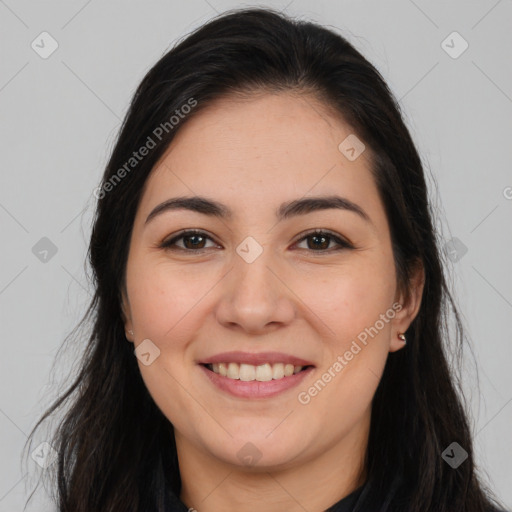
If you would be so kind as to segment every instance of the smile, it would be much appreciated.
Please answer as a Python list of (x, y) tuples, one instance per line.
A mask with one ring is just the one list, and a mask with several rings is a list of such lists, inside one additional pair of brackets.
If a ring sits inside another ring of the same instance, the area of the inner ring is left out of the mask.
[(198, 362), (198, 366), (206, 378), (208, 383), (223, 394), (227, 394), (239, 398), (259, 399), (270, 398), (283, 393), (296, 387), (315, 370), (315, 365), (310, 361), (288, 354), (277, 352), (266, 352), (254, 353), (237, 351), (235, 352), (226, 352), (210, 356)]
[(300, 365), (296, 366), (292, 364), (278, 363), (271, 364), (267, 363), (256, 366), (249, 364), (239, 364), (235, 362), (227, 363), (215, 363), (206, 365), (207, 368), (217, 374), (230, 379), (248, 382), (254, 381), (265, 382), (287, 378), (302, 371), (305, 367)]

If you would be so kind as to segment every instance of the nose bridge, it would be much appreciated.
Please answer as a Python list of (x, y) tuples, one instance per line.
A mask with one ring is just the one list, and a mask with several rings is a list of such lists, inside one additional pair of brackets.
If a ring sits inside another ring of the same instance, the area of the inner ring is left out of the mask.
[(237, 324), (245, 330), (254, 331), (265, 329), (269, 324), (286, 323), (294, 317), (294, 309), (290, 294), (279, 278), (274, 274), (279, 274), (277, 260), (274, 256), (274, 252), (268, 247), (263, 247), (253, 237), (248, 237), (239, 244), (233, 257), (233, 265), (232, 270), (228, 275), (229, 283), (224, 287), (217, 311), (217, 320), (224, 324)]
[(235, 290), (240, 299), (258, 295), (267, 300), (275, 299), (275, 281), (275, 277), (272, 273), (269, 268), (276, 265), (271, 253), (271, 249), (268, 247), (263, 248), (262, 246), (256, 247), (254, 242), (248, 241), (240, 244), (236, 250), (237, 254), (234, 258), (234, 271), (236, 278), (236, 283)]

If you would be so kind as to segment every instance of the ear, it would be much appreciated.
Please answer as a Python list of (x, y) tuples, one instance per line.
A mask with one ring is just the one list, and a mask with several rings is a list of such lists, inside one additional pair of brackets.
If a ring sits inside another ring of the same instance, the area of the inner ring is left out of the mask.
[(401, 310), (397, 308), (397, 312), (392, 322), (392, 329), (389, 352), (394, 352), (401, 349), (405, 346), (404, 342), (398, 338), (398, 333), (405, 333), (417, 315), (420, 309), (425, 281), (425, 274), (422, 262), (417, 262), (412, 269), (410, 278), (405, 290), (398, 290), (395, 299), (395, 303), (401, 304)]
[(134, 341), (133, 335), (129, 332), (131, 331), (133, 332), (132, 320), (131, 315), (131, 309), (127, 295), (124, 287), (121, 293), (121, 304), (122, 318), (124, 325), (126, 339), (132, 342)]

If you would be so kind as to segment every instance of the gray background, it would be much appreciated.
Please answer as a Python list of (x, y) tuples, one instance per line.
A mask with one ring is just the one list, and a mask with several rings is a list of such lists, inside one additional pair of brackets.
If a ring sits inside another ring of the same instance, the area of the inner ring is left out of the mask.
[[(1, 343), (0, 372), (0, 512), (21, 511), (27, 494), (43, 469), (29, 457), (27, 465), (21, 463), (21, 451), (28, 433), (72, 367), (73, 353), (52, 372), (52, 363), (63, 340), (84, 312), (92, 292), (83, 269), (94, 203), (92, 192), (98, 183), (129, 101), (142, 76), (174, 42), (219, 12), (246, 4), (221, 0), (165, 1), (44, 1), (0, 0), (0, 221), (1, 225), (0, 306)], [(263, 4), (328, 25), (345, 35), (381, 72), (402, 105), (407, 122), (425, 163), (442, 241), (447, 244), (448, 271), (471, 337), (479, 375), (480, 395), (472, 358), (467, 358), (465, 389), (472, 406), (472, 425), (481, 472), (505, 503), (512, 508), (512, 411), (511, 340), (512, 291), (511, 262), (512, 179), (510, 151), (512, 136), (512, 1), (354, 1), (286, 0)], [(44, 60), (39, 54), (52, 48), (45, 30), (59, 43), (56, 51)], [(41, 492), (28, 510), (48, 510)], [(470, 46), (459, 56), (464, 41), (447, 36), (456, 30)], [(47, 237), (58, 252), (43, 253), (49, 246)], [(80, 351), (78, 342), (70, 348)]]

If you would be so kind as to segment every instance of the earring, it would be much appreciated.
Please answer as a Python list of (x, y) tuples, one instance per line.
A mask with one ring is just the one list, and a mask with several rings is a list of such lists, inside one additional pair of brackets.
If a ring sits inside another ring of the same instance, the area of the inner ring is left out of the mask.
[(129, 330), (128, 332), (132, 337), (134, 335), (133, 330)]
[(402, 333), (398, 332), (397, 334), (399, 339), (401, 339), (404, 343), (405, 345), (406, 343), (406, 338), (404, 334), (405, 333)]

